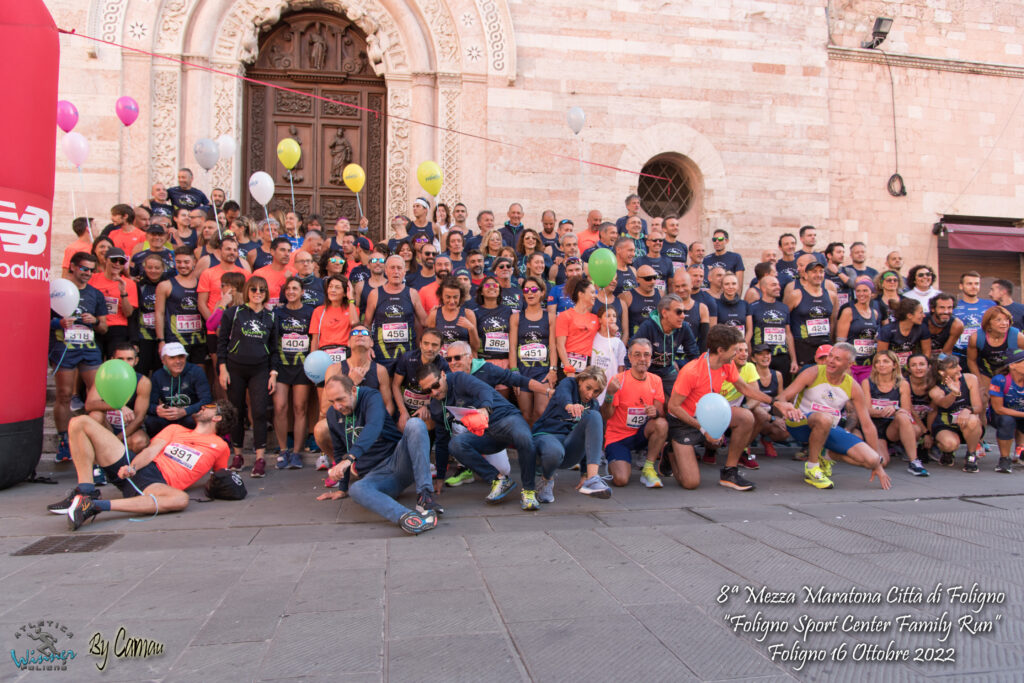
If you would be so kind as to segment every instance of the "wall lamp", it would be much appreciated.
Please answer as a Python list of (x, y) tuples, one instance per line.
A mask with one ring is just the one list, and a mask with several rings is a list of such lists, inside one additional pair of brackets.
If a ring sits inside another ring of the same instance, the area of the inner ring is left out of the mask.
[(885, 17), (876, 17), (872, 31), (872, 38), (861, 43), (861, 47), (865, 49), (875, 49), (884, 41), (889, 33), (893, 23), (893, 19)]

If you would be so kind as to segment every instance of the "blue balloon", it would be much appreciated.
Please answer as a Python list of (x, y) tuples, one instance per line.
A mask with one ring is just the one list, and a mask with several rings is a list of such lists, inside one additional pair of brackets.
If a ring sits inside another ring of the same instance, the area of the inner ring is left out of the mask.
[(713, 439), (718, 439), (723, 436), (731, 421), (731, 407), (723, 395), (715, 393), (705, 394), (698, 402), (695, 417), (705, 432)]
[(304, 370), (307, 377), (314, 383), (319, 383), (324, 381), (326, 372), (331, 363), (331, 357), (324, 351), (318, 350), (309, 354), (304, 361)]

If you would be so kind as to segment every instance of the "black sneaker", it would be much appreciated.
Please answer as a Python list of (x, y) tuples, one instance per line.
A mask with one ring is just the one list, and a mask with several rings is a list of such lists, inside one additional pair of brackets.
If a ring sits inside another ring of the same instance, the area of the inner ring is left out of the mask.
[(961, 470), (968, 473), (976, 473), (979, 471), (979, 467), (977, 464), (977, 458), (975, 454), (971, 453), (966, 455), (964, 465)]
[(440, 515), (444, 514), (444, 509), (437, 501), (433, 493), (427, 492), (419, 494), (417, 502), (417, 509), (421, 514), (431, 510)]
[(928, 449), (922, 445), (917, 447), (917, 459), (922, 463), (920, 464), (925, 465), (935, 461), (931, 456)]
[(746, 479), (740, 473), (738, 467), (725, 467), (720, 470), (720, 485), (742, 491), (754, 490), (755, 484)]
[(659, 461), (658, 468), (658, 473), (663, 477), (667, 478), (672, 477), (672, 471), (671, 458), (667, 453), (663, 453)]
[(77, 494), (67, 511), (68, 521), (68, 526), (71, 531), (76, 531), (87, 521), (99, 514), (91, 497), (81, 494)]
[(399, 526), (408, 533), (416, 535), (437, 527), (437, 519), (436, 514), (432, 511), (421, 513), (417, 511), (411, 511), (403, 514), (399, 521)]
[[(47, 506), (48, 511), (54, 514), (58, 514), (62, 515), (67, 513), (77, 495), (84, 495), (76, 487), (62, 500)], [(90, 495), (93, 500), (101, 498), (101, 493), (97, 488)]]
[(954, 453), (942, 453), (940, 459), (940, 465), (948, 467), (953, 467), (955, 463), (954, 462)]
[(995, 472), (1000, 473), (1012, 473), (1012, 463), (1010, 457), (1000, 457), (997, 465), (995, 468)]

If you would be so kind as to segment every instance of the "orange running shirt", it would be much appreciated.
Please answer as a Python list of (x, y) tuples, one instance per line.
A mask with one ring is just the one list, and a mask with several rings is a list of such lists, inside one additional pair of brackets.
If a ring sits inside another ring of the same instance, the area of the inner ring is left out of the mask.
[(660, 377), (648, 372), (644, 380), (638, 380), (627, 370), (615, 376), (621, 384), (621, 388), (614, 396), (612, 402), (614, 412), (606, 427), (605, 446), (632, 436), (646, 424), (647, 418), (645, 408), (657, 402), (665, 403), (663, 385)]
[(263, 267), (255, 271), (252, 276), (261, 276), (268, 282), (268, 303), (273, 306), (283, 305), (280, 296), (281, 289), (288, 277), (294, 275), (295, 271), (288, 268), (287, 267), (279, 271), (274, 269), (272, 264)]
[[(127, 326), (128, 322), (120, 307), (120, 289), (116, 280), (108, 279), (104, 273), (100, 272), (93, 275), (88, 283), (94, 287), (102, 293), (106, 304), (107, 320), (108, 326)], [(138, 307), (138, 298), (136, 282), (126, 277), (121, 277), (125, 284), (127, 297), (133, 307)]]
[(132, 232), (128, 233), (121, 227), (110, 232), (109, 237), (114, 242), (115, 246), (122, 249), (125, 253), (130, 258), (135, 247), (141, 243), (146, 242), (147, 238), (147, 233), (135, 227)]
[(565, 345), (567, 353), (573, 353), (587, 357), (591, 355), (594, 340), (599, 328), (599, 321), (596, 315), (589, 313), (580, 314), (574, 309), (568, 309), (558, 314), (556, 320), (556, 337), (566, 337)]
[(351, 328), (350, 309), (354, 306), (351, 304), (347, 307), (333, 306), (328, 308), (322, 305), (314, 309), (310, 324), (310, 334), (319, 334), (318, 348), (340, 345), (347, 346), (349, 342)]
[(740, 379), (739, 372), (734, 363), (729, 363), (717, 369), (710, 370), (710, 380), (709, 375), (708, 353), (704, 353), (696, 359), (686, 364), (679, 372), (672, 392), (685, 396), (681, 407), (690, 415), (694, 417), (697, 403), (705, 394), (721, 392), (723, 382), (727, 381), (736, 384)]
[(183, 492), (210, 471), (225, 468), (228, 463), (230, 450), (227, 444), (221, 437), (214, 435), (200, 435), (180, 425), (170, 425), (159, 432), (154, 438), (168, 442), (153, 462), (160, 471), (168, 485)]
[(88, 239), (88, 232), (68, 246), (64, 251), (62, 261), (62, 268), (66, 270), (70, 268), (71, 259), (76, 252), (85, 252), (90, 253), (92, 248), (92, 241)]
[(221, 279), (223, 275), (229, 272), (238, 272), (243, 274), (246, 278), (250, 277), (248, 271), (236, 264), (230, 267), (225, 267), (224, 263), (220, 263), (203, 271), (199, 279), (197, 289), (197, 293), (206, 293), (213, 296), (215, 302), (219, 300), (220, 292)]

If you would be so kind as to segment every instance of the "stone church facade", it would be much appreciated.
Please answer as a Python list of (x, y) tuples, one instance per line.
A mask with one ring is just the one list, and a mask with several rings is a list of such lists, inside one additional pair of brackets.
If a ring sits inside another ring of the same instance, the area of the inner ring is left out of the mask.
[[(47, 0), (58, 26), (149, 52), (152, 56), (63, 35), (59, 97), (74, 101), (82, 116), (76, 129), (91, 141), (91, 154), (80, 178), (57, 151), (54, 253), (70, 241), (71, 191), (83, 192), (92, 215), (103, 217), (116, 201), (140, 202), (157, 179), (172, 185), (178, 166), (193, 167), (199, 188), (226, 187), (231, 197), (244, 201), (247, 174), (262, 167), (276, 178), (278, 200), (289, 199), (287, 179), (274, 154), (276, 137), (297, 136), (305, 154), (296, 198), (316, 213), (353, 215), (353, 197), (331, 175), (345, 156), (367, 167), (366, 209), (379, 231), (388, 215), (408, 213), (411, 200), (422, 193), (414, 178), (417, 163), (433, 158), (446, 175), (439, 200), (503, 214), (510, 201), (523, 202), (528, 224), (537, 225), (544, 208), (582, 224), (587, 209), (596, 208), (612, 219), (622, 214), (625, 194), (640, 189), (650, 214), (682, 201), (684, 236), (706, 241), (717, 227), (730, 231), (733, 249), (754, 260), (784, 232), (812, 223), (825, 241), (867, 240), (874, 261), (891, 248), (902, 249), (909, 261), (942, 265), (950, 244), (937, 224), (967, 222), (1008, 226), (1024, 215), (1024, 138), (1020, 100), (1024, 85), (1024, 17), (1015, 1), (740, 0), (549, 0)], [(238, 140), (238, 153), (205, 174), (191, 158), (194, 140), (226, 133)], [(358, 103), (362, 110), (267, 90), (233, 76), (266, 79), (331, 100)], [(113, 102), (123, 93), (137, 98), (142, 115), (126, 130), (113, 115)], [(894, 19), (882, 49), (862, 49), (877, 15)], [(631, 172), (647, 168), (673, 172), (677, 183), (647, 182)], [(566, 125), (566, 110), (581, 106), (588, 118), (578, 137)], [(886, 184), (899, 165), (908, 195), (891, 196)]]

